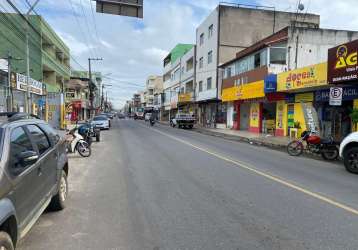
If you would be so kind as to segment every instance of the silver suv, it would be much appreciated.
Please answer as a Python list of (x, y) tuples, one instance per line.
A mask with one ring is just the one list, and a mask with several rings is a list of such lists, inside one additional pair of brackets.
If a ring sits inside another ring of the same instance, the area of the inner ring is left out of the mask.
[(60, 210), (64, 208), (68, 190), (67, 176), (68, 174), (68, 159), (67, 159), (65, 143), (53, 128), (44, 121), (27, 116), (29, 115), (18, 113), (0, 113), (0, 249), (12, 250), (16, 247), (16, 243), (29, 231), (32, 226), (48, 206), (55, 210)]

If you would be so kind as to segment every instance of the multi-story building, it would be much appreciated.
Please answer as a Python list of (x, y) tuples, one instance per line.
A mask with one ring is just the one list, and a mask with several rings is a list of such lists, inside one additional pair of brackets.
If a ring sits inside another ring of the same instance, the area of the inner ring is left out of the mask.
[[(97, 111), (102, 108), (104, 100), (104, 93), (100, 92), (102, 91), (102, 76), (101, 72), (100, 72), (94, 71), (96, 72), (91, 72), (92, 78), (91, 84), (92, 88), (93, 96), (93, 108)], [(88, 81), (89, 77), (89, 72), (87, 71), (78, 71), (72, 70), (71, 73), (71, 77), (78, 78), (87, 79)]]
[(226, 110), (220, 103), (221, 86), (220, 85), (220, 76), (218, 66), (226, 62), (234, 57), (236, 53), (250, 46), (256, 42), (280, 30), (294, 22), (299, 23), (303, 22), (318, 26), (320, 19), (318, 15), (283, 12), (265, 8), (258, 7), (254, 9), (239, 5), (234, 5), (220, 4), (214, 10), (199, 26), (196, 30), (196, 56), (197, 60), (196, 69), (196, 100), (199, 105), (199, 111), (198, 113), (199, 123), (205, 126), (214, 126), (223, 122)]
[(78, 120), (85, 120), (90, 118), (89, 90), (88, 78), (73, 77), (66, 83), (65, 88), (65, 96), (66, 118), (65, 116), (66, 123), (70, 122), (74, 122)]
[(164, 101), (162, 110), (161, 115), (161, 119), (167, 121), (177, 112), (178, 108), (178, 95), (180, 91), (180, 87), (182, 72), (183, 65), (186, 63), (181, 59), (184, 55), (193, 49), (194, 45), (192, 44), (177, 44), (164, 59), (163, 62), (164, 69), (163, 70), (163, 81)]
[(145, 94), (146, 108), (154, 109), (154, 96), (162, 92), (163, 90), (163, 77), (161, 76), (156, 76), (152, 75), (147, 78), (146, 85)]
[[(52, 125), (59, 127), (63, 118), (63, 114), (61, 106), (63, 102), (63, 98), (60, 93), (63, 91), (65, 82), (70, 79), (70, 53), (69, 49), (66, 45), (52, 29), (42, 17), (37, 15), (29, 15), (29, 22), (32, 24), (29, 27), (29, 75), (32, 83), (43, 86), (44, 91), (38, 92), (31, 91), (30, 96), (26, 97), (26, 89), (17, 87), (24, 85), (15, 83), (12, 87), (13, 92), (12, 109), (16, 111), (28, 111), (39, 115), (49, 120)], [(27, 70), (27, 66), (25, 30), (25, 21), (20, 15), (12, 13), (0, 13), (0, 58), (10, 58), (11, 71), (20, 74), (13, 78), (20, 81), (23, 80), (21, 75), (26, 75)], [(26, 76), (24, 82), (27, 83)]]
[[(328, 105), (328, 100), (325, 96), (329, 87), (327, 79), (327, 65), (328, 49), (342, 43), (358, 38), (358, 32), (323, 29), (307, 26), (300, 26), (296, 25), (285, 28), (270, 36), (237, 53), (235, 58), (221, 65), (222, 73), (222, 105), (226, 105), (227, 115), (223, 118), (228, 127), (240, 130), (246, 130), (257, 133), (272, 133), (276, 135), (287, 135), (295, 129), (296, 135), (307, 129), (306, 121), (301, 103), (313, 106), (318, 110), (318, 116), (321, 121), (323, 136), (333, 136), (339, 140), (350, 131), (349, 110), (353, 108), (353, 102), (350, 98), (340, 107)], [(335, 131), (337, 124), (341, 127), (340, 131)]]
[(193, 46), (190, 50), (183, 55), (180, 60), (181, 68), (179, 88), (178, 105), (179, 110), (186, 112), (189, 112), (193, 114), (196, 112), (195, 103), (194, 104), (195, 96), (195, 62), (196, 46)]
[(164, 108), (162, 114), (163, 115), (162, 119), (169, 120), (171, 115), (174, 115), (177, 109), (178, 98), (178, 94), (180, 89), (181, 65), (181, 57), (190, 50), (191, 50), (194, 45), (190, 44), (177, 44), (166, 57), (163, 62), (164, 67), (163, 74), (164, 104)]

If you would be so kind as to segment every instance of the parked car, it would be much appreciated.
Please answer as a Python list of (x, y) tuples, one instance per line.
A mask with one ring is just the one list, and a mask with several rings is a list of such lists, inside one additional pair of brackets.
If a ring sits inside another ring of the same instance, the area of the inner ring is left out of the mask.
[(110, 127), (110, 120), (107, 116), (103, 115), (98, 115), (100, 116), (96, 116), (92, 119), (91, 124), (93, 124), (96, 128), (105, 129), (109, 129)]
[(170, 120), (170, 125), (173, 127), (183, 128), (187, 128), (192, 129), (195, 123), (195, 118), (192, 114), (183, 112), (178, 112), (173, 119)]
[(358, 174), (358, 132), (353, 132), (343, 139), (343, 140), (340, 145), (339, 153), (341, 158), (343, 158), (343, 160), (345, 167), (347, 171), (356, 174)]
[(152, 113), (146, 113), (145, 115), (145, 119), (143, 120), (148, 121), (149, 121), (152, 115)]
[(67, 180), (68, 172), (68, 161), (66, 153), (66, 143), (49, 124), (42, 120), (32, 118), (27, 115), (22, 115), (18, 113), (0, 113), (0, 223), (0, 249), (14, 249), (17, 243), (29, 230), (46, 208), (49, 207), (55, 210), (61, 210), (65, 208), (66, 199), (68, 194), (68, 184)]

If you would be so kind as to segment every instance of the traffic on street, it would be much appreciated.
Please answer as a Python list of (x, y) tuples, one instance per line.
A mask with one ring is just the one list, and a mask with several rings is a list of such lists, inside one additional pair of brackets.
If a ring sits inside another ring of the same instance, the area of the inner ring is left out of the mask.
[(70, 0), (60, 1), (38, 0), (0, 0), (0, 250), (85, 250), (89, 249), (118, 250), (237, 250), (276, 249), (349, 250), (358, 249), (358, 39), (357, 0), (326, 1), (322, 0), (256, 0), (234, 1), (206, 0), (195, 1), (185, 0)]
[(356, 234), (358, 227), (358, 199), (355, 191), (358, 187), (356, 176), (346, 172), (341, 164), (300, 157), (295, 158), (284, 152), (200, 134), (194, 131), (182, 130), (158, 124), (152, 127), (142, 121), (118, 120), (113, 121), (113, 129), (102, 134), (102, 141), (93, 145), (93, 154), (90, 159), (70, 155), (69, 195), (66, 209), (60, 213), (45, 212), (27, 236), (19, 243), (19, 249), (355, 249), (358, 244)]

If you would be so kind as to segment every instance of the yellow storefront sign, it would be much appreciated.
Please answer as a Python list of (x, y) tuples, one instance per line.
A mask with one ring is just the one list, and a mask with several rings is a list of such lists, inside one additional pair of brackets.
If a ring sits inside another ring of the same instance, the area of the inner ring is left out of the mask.
[(308, 92), (310, 93), (303, 93), (295, 94), (295, 102), (312, 102), (314, 98), (313, 92)]
[(236, 86), (232, 87), (223, 89), (222, 94), (222, 101), (225, 102), (233, 101), (238, 100), (238, 95), (240, 87), (239, 86)]
[(222, 94), (222, 101), (225, 102), (239, 100), (252, 99), (257, 98), (261, 98), (265, 96), (264, 89), (264, 81), (262, 80), (250, 83), (223, 89)]
[(297, 89), (314, 87), (318, 86), (327, 85), (327, 63), (321, 63), (310, 66), (278, 74), (277, 79), (277, 91), (285, 91)]
[(184, 94), (179, 94), (178, 101), (180, 103), (191, 102), (192, 100), (192, 93), (182, 93)]

